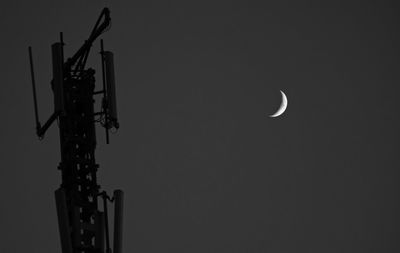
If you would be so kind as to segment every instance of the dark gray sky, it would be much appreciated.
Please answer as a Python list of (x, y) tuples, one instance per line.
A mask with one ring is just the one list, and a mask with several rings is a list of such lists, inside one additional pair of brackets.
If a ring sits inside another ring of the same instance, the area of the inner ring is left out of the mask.
[[(115, 53), (120, 131), (111, 137), (111, 145), (105, 145), (103, 130), (98, 129), (97, 160), (100, 164), (99, 181), (105, 190), (124, 189), (126, 198), (124, 246), (126, 252), (154, 253), (159, 252), (190, 253), (275, 253), (316, 252), (333, 253), (400, 252), (399, 159), (399, 34), (398, 9), (394, 5), (331, 1), (275, 1), (123, 1), (15, 1), (2, 2), (0, 20), (2, 27), (0, 45), (2, 50), (0, 103), (2, 108), (0, 189), (2, 193), (0, 215), (0, 252), (60, 252), (60, 247), (53, 192), (62, 180), (57, 168), (60, 158), (57, 126), (51, 128), (44, 141), (39, 142), (35, 135), (27, 47), (33, 45), (41, 121), (45, 121), (52, 110), (50, 45), (57, 40), (59, 31), (64, 31), (67, 57), (75, 52), (87, 37), (105, 3), (110, 7), (113, 26), (104, 36), (106, 47)], [(272, 119), (266, 116), (276, 110), (280, 102), (279, 90), (285, 91), (289, 100), (288, 109), (282, 117)], [(99, 60), (97, 43), (92, 50), (91, 65), (97, 68)]]

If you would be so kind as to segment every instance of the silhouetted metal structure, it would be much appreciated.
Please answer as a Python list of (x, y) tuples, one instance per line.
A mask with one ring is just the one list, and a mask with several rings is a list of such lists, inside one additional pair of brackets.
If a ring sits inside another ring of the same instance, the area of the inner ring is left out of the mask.
[[(119, 127), (117, 116), (113, 59), (113, 53), (105, 51), (101, 40), (101, 56), (103, 85), (101, 90), (95, 92), (95, 70), (85, 67), (93, 42), (110, 27), (111, 22), (109, 10), (104, 7), (89, 37), (74, 55), (65, 61), (63, 49), (64, 45), (62, 32), (60, 35), (60, 41), (51, 45), (53, 73), (51, 84), (54, 95), (54, 111), (46, 123), (42, 126), (39, 121), (34, 73), (31, 47), (29, 52), (37, 134), (41, 140), (45, 133), (54, 121), (58, 121), (60, 139), (61, 161), (58, 167), (61, 171), (62, 181), (60, 188), (55, 191), (56, 203), (62, 251), (64, 253), (108, 253), (112, 252), (109, 237), (107, 202), (111, 201), (115, 203), (114, 241), (113, 253), (122, 253), (122, 227), (123, 191), (115, 190), (112, 198), (104, 191), (100, 191), (96, 173), (99, 167), (95, 160), (96, 136), (95, 123), (99, 123), (106, 129), (106, 142), (109, 143), (108, 129)], [(94, 95), (103, 95), (100, 112), (94, 112)], [(102, 211), (99, 208), (99, 199), (103, 201)]]

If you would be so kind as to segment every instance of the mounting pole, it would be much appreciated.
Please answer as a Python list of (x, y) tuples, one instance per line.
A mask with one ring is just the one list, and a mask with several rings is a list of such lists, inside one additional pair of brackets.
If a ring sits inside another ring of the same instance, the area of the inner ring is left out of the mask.
[(39, 120), (38, 110), (37, 99), (36, 88), (34, 70), (32, 53), (32, 49), (30, 45), (29, 48), (29, 52), (30, 68), (32, 84), (33, 93), (34, 107), (36, 126), (36, 128), (37, 132), (41, 127)]
[(108, 98), (108, 94), (106, 88), (105, 66), (105, 62), (104, 64), (105, 59), (104, 48), (104, 44), (103, 39), (101, 39), (100, 43), (101, 49), (101, 53), (100, 51), (101, 57), (102, 72), (103, 90), (103, 101), (101, 101), (105, 104), (103, 105), (106, 111), (105, 116), (105, 125), (106, 143), (109, 144), (109, 137), (108, 118), (108, 112), (107, 114), (108, 106), (109, 106), (108, 103), (109, 103)]

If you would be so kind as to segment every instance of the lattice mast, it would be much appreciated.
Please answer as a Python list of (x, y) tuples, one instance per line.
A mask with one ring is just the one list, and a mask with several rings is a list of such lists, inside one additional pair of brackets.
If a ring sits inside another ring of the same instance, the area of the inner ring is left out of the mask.
[[(107, 201), (115, 202), (115, 209), (113, 253), (122, 253), (122, 221), (123, 191), (115, 190), (112, 197), (108, 196), (106, 192), (100, 190), (96, 174), (99, 167), (95, 160), (96, 137), (95, 122), (105, 128), (106, 136), (106, 142), (109, 143), (109, 129), (119, 127), (117, 118), (113, 54), (104, 50), (102, 39), (100, 53), (101, 57), (103, 85), (101, 90), (95, 92), (95, 69), (85, 67), (92, 44), (103, 32), (110, 28), (111, 21), (108, 9), (104, 7), (89, 37), (76, 53), (64, 62), (64, 45), (62, 32), (60, 35), (60, 42), (54, 43), (51, 47), (52, 54), (53, 76), (51, 83), (54, 96), (54, 112), (42, 127), (39, 121), (34, 72), (33, 68), (32, 51), (29, 46), (29, 56), (30, 60), (37, 135), (42, 139), (45, 133), (54, 121), (58, 121), (60, 139), (61, 161), (58, 167), (61, 171), (62, 181), (60, 188), (55, 191), (56, 203), (61, 243), (62, 253), (111, 253), (108, 222)], [(94, 112), (95, 95), (103, 95), (100, 112)], [(99, 209), (99, 198), (103, 200), (103, 207)]]

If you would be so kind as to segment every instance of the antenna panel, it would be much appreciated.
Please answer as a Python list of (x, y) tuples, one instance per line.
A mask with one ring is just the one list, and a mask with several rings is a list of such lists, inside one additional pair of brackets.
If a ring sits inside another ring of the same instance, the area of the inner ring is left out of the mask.
[(113, 253), (122, 253), (122, 244), (123, 237), (122, 239), (123, 229), (123, 198), (124, 194), (122, 190), (115, 190), (114, 193), (114, 199), (115, 203), (114, 216), (115, 214), (114, 221), (114, 248)]
[(96, 229), (95, 234), (96, 232), (95, 248), (100, 252), (104, 252), (105, 246), (105, 220), (104, 213), (99, 211), (95, 214), (95, 219)]
[(112, 123), (115, 127), (118, 127), (117, 118), (117, 109), (116, 96), (115, 81), (114, 64), (113, 57), (113, 53), (109, 51), (105, 51), (104, 54), (105, 65), (106, 83), (107, 96), (108, 110), (109, 116)]
[(64, 101), (63, 80), (63, 59), (62, 44), (58, 42), (59, 43), (56, 43), (52, 44), (52, 57), (53, 73), (53, 77), (52, 84), (54, 95), (54, 104), (55, 112), (60, 112), (64, 111)]
[(69, 218), (67, 204), (66, 195), (64, 189), (61, 188), (55, 191), (56, 204), (58, 220), (60, 237), (61, 239), (61, 243), (62, 253), (73, 253), (72, 244), (70, 234), (71, 236), (71, 231), (69, 223)]

